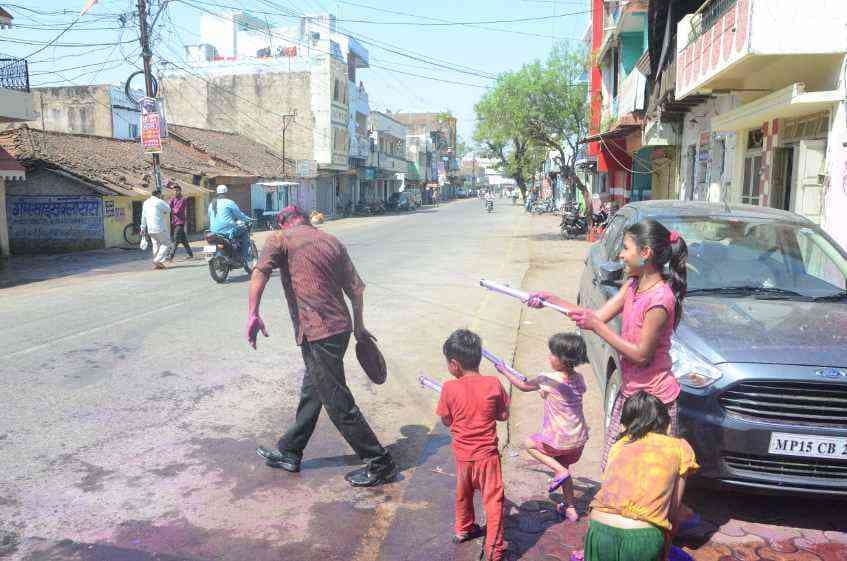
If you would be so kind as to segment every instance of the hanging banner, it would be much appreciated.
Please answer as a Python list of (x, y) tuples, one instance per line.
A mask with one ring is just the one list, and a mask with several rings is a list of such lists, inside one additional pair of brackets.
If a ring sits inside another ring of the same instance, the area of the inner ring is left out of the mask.
[(140, 120), (141, 142), (145, 153), (162, 153), (162, 148), (161, 132), (162, 124), (161, 117), (158, 110), (159, 109), (156, 99), (145, 97), (140, 100), (141, 115)]

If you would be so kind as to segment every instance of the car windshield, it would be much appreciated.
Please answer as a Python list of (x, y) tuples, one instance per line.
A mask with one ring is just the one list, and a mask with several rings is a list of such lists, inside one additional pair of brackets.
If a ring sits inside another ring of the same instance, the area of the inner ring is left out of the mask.
[(847, 259), (844, 253), (824, 236), (817, 227), (768, 219), (713, 217), (677, 217), (661, 220), (666, 226), (679, 232), (688, 245), (688, 290), (691, 295), (725, 290), (740, 293), (752, 293), (764, 298), (834, 298), (847, 300)]

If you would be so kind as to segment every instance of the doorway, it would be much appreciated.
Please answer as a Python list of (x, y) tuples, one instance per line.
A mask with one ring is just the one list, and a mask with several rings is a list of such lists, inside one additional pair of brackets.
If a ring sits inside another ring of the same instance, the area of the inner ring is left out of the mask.
[(774, 208), (791, 211), (794, 202), (792, 194), (794, 159), (794, 146), (790, 147), (776, 148), (774, 155), (774, 162), (770, 206)]

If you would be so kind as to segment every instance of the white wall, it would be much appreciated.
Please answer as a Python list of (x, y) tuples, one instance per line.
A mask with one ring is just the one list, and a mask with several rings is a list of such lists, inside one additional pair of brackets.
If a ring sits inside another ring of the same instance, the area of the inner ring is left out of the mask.
[(752, 5), (751, 24), (751, 53), (772, 54), (831, 53), (844, 52), (847, 48), (847, 2), (843, 0), (808, 0), (801, 2), (794, 0), (754, 0)]
[[(722, 202), (722, 190), (730, 190), (736, 167), (737, 138), (735, 133), (722, 133), (712, 134), (711, 122), (713, 118), (737, 107), (741, 103), (734, 95), (722, 95), (695, 106), (684, 118), (679, 155), (680, 153), (678, 175), (679, 195), (682, 200), (688, 192), (693, 193), (695, 200)], [(710, 133), (710, 160), (706, 164), (706, 172), (707, 182), (705, 186), (698, 184), (696, 178), (694, 187), (689, 189), (690, 168), (689, 147), (693, 145), (697, 151), (697, 162), (700, 163), (700, 133)], [(722, 175), (717, 169), (722, 163), (715, 160), (716, 153), (714, 149), (715, 139), (723, 139), (725, 147)], [(727, 200), (732, 203), (735, 200), (731, 194)]]
[[(824, 213), (822, 226), (843, 248), (847, 249), (847, 200), (847, 104), (841, 101), (832, 112), (831, 125), (827, 149), (827, 163), (828, 185), (825, 190), (824, 199)], [(847, 82), (843, 79), (838, 87), (847, 100)], [(842, 67), (847, 74), (847, 57)]]

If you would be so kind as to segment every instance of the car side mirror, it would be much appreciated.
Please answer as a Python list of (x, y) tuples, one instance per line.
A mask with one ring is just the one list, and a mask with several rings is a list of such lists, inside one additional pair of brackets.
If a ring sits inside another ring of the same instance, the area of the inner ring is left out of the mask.
[(624, 265), (619, 261), (609, 261), (600, 264), (596, 272), (596, 277), (601, 284), (619, 286), (623, 278)]

